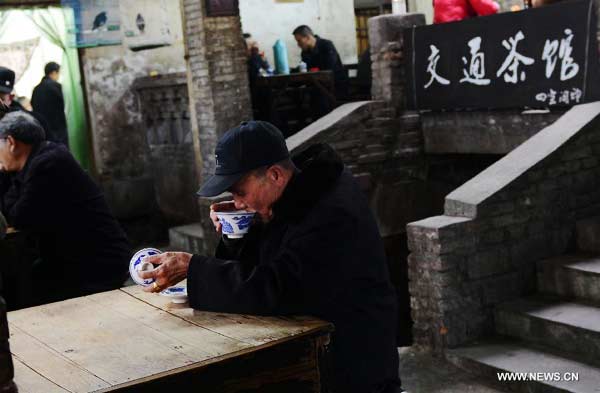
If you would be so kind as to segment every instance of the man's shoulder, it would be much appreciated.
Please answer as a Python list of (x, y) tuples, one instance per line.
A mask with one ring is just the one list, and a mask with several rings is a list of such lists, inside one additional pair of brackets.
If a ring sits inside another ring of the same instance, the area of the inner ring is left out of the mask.
[(343, 216), (350, 220), (354, 219), (358, 215), (368, 207), (366, 204), (358, 185), (351, 174), (346, 170), (344, 170), (329, 190), (321, 195), (314, 207), (315, 212), (318, 216), (325, 212), (329, 216)]
[(46, 168), (62, 168), (77, 165), (72, 156), (65, 146), (52, 142), (46, 141), (40, 147), (37, 153), (33, 158), (31, 164), (31, 169)]
[(34, 89), (34, 92), (37, 88), (37, 90), (56, 89), (61, 89), (62, 87), (60, 83), (51, 79), (48, 78), (41, 81)]
[(327, 39), (321, 38), (319, 37), (317, 41), (322, 48), (328, 48), (335, 47), (332, 41)]

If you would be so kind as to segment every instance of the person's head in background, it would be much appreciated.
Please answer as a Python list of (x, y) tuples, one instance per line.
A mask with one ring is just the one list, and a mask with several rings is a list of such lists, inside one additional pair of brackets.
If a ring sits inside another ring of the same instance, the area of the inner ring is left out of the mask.
[(258, 52), (258, 46), (256, 41), (252, 38), (251, 34), (247, 33), (244, 33), (243, 36), (244, 40), (245, 40), (247, 56), (250, 57), (253, 52), (253, 51)]
[(54, 81), (58, 81), (60, 74), (60, 66), (58, 63), (54, 62), (50, 62), (45, 65), (44, 71), (45, 75), (45, 76), (53, 80)]
[(310, 50), (314, 48), (316, 44), (316, 38), (312, 30), (309, 26), (305, 25), (301, 25), (294, 29), (293, 34), (298, 46), (303, 50), (301, 51), (306, 51)]
[(13, 99), (12, 92), (14, 88), (15, 76), (15, 72), (8, 68), (0, 66), (0, 108), (3, 112), (7, 112), (12, 103)]
[(39, 122), (31, 115), (23, 111), (16, 111), (5, 114), (0, 121), (0, 170), (10, 172), (17, 172), (23, 169), (32, 150), (45, 140), (45, 133)]

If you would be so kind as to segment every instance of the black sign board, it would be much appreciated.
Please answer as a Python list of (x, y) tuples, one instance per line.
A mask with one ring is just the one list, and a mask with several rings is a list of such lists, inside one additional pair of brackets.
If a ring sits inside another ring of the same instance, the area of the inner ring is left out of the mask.
[(458, 22), (416, 27), (405, 31), (404, 42), (408, 80), (408, 102), (412, 109), (503, 108), (527, 107), (570, 106), (599, 99), (598, 45), (596, 37), (596, 12), (591, 0), (574, 0), (533, 9), (470, 19)]
[(206, 0), (206, 4), (207, 16), (235, 16), (239, 14), (238, 0)]

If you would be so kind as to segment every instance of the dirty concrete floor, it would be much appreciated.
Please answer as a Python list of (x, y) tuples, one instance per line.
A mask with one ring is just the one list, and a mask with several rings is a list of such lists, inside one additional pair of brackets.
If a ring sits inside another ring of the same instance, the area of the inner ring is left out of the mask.
[(452, 365), (440, 357), (434, 357), (429, 354), (419, 351), (412, 347), (404, 347), (399, 349), (400, 359), (400, 373), (403, 388), (409, 393), (505, 393), (505, 392), (486, 384), (478, 378)]

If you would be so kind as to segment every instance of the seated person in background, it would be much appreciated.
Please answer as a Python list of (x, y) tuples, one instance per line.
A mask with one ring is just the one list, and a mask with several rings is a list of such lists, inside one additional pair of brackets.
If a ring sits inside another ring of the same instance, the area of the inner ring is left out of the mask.
[(302, 25), (293, 30), (293, 34), (299, 47), (303, 50), (301, 53), (302, 61), (306, 63), (308, 69), (317, 68), (320, 70), (332, 70), (334, 77), (336, 96), (338, 100), (344, 100), (348, 94), (348, 74), (343, 65), (339, 55), (333, 43), (314, 34), (310, 27)]
[(117, 288), (121, 286), (127, 277), (130, 247), (123, 231), (111, 213), (99, 188), (75, 160), (64, 145), (46, 141), (43, 129), (33, 117), (24, 111), (8, 112), (0, 121), (0, 209), (11, 226), (35, 238), (38, 244), (40, 259), (34, 263), (32, 274), (31, 305), (40, 304)]
[(250, 34), (246, 33), (245, 32), (244, 37), (246, 43), (247, 55), (247, 59), (249, 80), (251, 84), (260, 75), (269, 73), (270, 66), (268, 62), (260, 51), (257, 43)]
[(499, 4), (492, 0), (434, 0), (434, 23), (443, 23), (461, 20), (477, 16), (482, 16), (496, 14), (499, 10)]
[(175, 252), (150, 257), (145, 260), (159, 266), (155, 269), (141, 274), (142, 278), (156, 278), (154, 285), (146, 289), (156, 292), (187, 278), (190, 307), (197, 309), (218, 312), (267, 315), (313, 315), (334, 323), (335, 327), (330, 346), (333, 360), (333, 393), (382, 393), (401, 392), (399, 376), (396, 337), (397, 311), (395, 291), (391, 285), (381, 237), (365, 196), (335, 151), (329, 145), (317, 144), (295, 157), (291, 158), (281, 132), (268, 122), (250, 121), (228, 131), (218, 142), (215, 153), (218, 158), (215, 175), (202, 186), (198, 194), (205, 197), (216, 196), (228, 190), (233, 194), (233, 202), (211, 205), (211, 217), (219, 233), (222, 226), (215, 214), (216, 210), (246, 209), (256, 213), (257, 219), (243, 239), (222, 238), (215, 257)]

